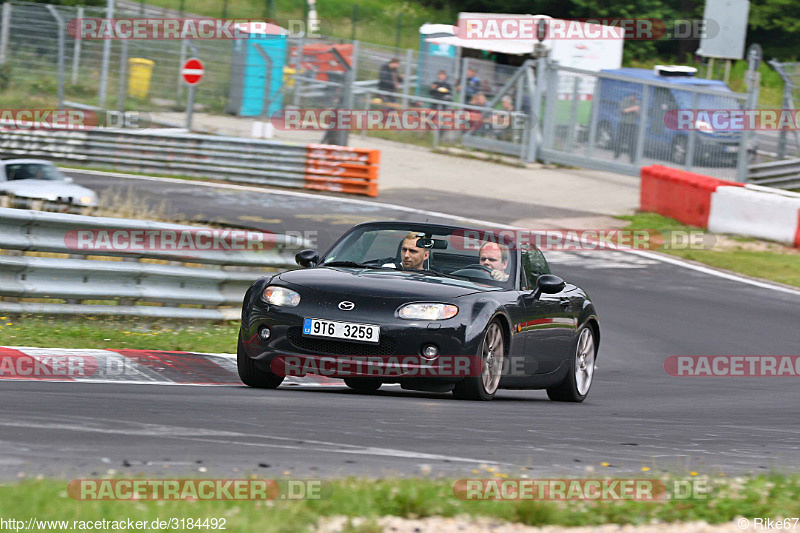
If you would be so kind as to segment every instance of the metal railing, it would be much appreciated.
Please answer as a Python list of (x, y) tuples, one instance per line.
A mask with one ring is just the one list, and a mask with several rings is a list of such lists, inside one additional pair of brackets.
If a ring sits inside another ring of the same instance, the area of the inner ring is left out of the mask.
[(296, 145), (273, 141), (197, 134), (100, 129), (84, 131), (64, 130), (0, 130), (0, 153), (4, 157), (25, 156), (42, 157), (59, 162), (88, 166), (112, 167), (116, 169), (164, 174), (183, 175), (266, 185), (324, 190), (377, 196), (379, 151), (328, 145)]
[(137, 246), (82, 249), (74, 243), (75, 232), (138, 232), (142, 235), (153, 235), (157, 232), (186, 232), (213, 231), (209, 228), (145, 221), (0, 208), (0, 280), (0, 313), (27, 313), (132, 316), (210, 320), (229, 320), (237, 318), (244, 293), (254, 280), (261, 276), (295, 267), (294, 254), (309, 244), (304, 239), (289, 235), (269, 235), (269, 240), (261, 249), (184, 251), (167, 249), (141, 249)]
[(749, 166), (749, 182), (753, 184), (791, 190), (796, 189), (800, 190), (800, 159), (796, 158), (757, 164)]

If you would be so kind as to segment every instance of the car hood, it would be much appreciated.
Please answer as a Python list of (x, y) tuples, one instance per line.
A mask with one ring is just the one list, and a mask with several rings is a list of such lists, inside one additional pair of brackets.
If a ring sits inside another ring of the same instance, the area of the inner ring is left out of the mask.
[(345, 293), (349, 295), (382, 298), (422, 299), (430, 301), (443, 299), (447, 300), (471, 294), (499, 290), (495, 287), (478, 284), (465, 280), (453, 279), (399, 270), (383, 269), (369, 269), (338, 267), (318, 267), (309, 269), (288, 271), (279, 275), (280, 280), (289, 284), (326, 292)]
[(59, 198), (71, 197), (77, 199), (83, 196), (87, 196), (96, 197), (94, 191), (73, 183), (64, 182), (52, 180), (18, 180), (20, 181), (0, 182), (0, 190), (20, 197), (37, 198), (52, 200)]

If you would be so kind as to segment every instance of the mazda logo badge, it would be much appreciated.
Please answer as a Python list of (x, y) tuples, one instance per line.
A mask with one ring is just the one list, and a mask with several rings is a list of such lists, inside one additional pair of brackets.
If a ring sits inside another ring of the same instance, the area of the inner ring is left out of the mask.
[(338, 306), (340, 310), (349, 311), (354, 309), (355, 305), (353, 302), (347, 301), (343, 301), (338, 304)]

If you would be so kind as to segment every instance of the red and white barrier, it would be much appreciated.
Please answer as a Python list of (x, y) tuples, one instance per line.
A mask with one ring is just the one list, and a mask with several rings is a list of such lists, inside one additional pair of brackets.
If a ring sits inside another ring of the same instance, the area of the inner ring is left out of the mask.
[(706, 228), (714, 232), (735, 234), (771, 240), (800, 248), (800, 194), (722, 180), (659, 165), (641, 168), (641, 181), (640, 204), (643, 211), (654, 212), (673, 218), (686, 224)]

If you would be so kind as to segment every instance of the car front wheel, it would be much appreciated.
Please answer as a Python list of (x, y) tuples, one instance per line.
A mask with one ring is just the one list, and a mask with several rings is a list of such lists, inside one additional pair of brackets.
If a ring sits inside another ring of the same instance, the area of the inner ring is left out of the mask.
[(281, 384), (284, 378), (275, 374), (263, 370), (257, 367), (256, 362), (245, 353), (240, 330), (237, 347), (237, 368), (240, 379), (247, 386), (258, 388), (275, 389)]
[(553, 401), (574, 402), (583, 402), (588, 394), (593, 378), (595, 368), (596, 348), (594, 333), (591, 327), (587, 325), (580, 330), (575, 351), (570, 361), (570, 370), (562, 383), (554, 387), (547, 388), (548, 397)]
[(457, 399), (487, 401), (493, 399), (498, 388), (503, 368), (505, 351), (504, 346), (504, 337), (500, 324), (496, 321), (492, 321), (486, 329), (478, 354), (481, 359), (481, 372), (479, 376), (465, 378), (456, 384), (453, 390), (453, 394)]

